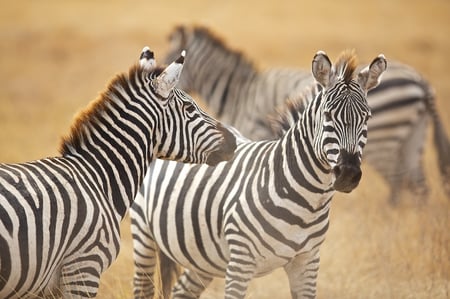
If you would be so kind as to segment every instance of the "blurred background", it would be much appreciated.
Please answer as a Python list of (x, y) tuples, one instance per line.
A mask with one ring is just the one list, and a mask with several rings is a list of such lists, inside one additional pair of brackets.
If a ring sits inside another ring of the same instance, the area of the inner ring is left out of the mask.
[[(333, 60), (344, 48), (355, 48), (361, 62), (368, 62), (381, 52), (388, 58), (406, 63), (417, 69), (435, 87), (437, 106), (446, 128), (450, 133), (450, 1), (446, 0), (312, 1), (285, 0), (271, 1), (218, 1), (214, 0), (176, 1), (22, 1), (0, 1), (0, 162), (21, 162), (56, 155), (60, 136), (68, 131), (74, 114), (94, 99), (116, 73), (125, 71), (136, 62), (143, 46), (148, 45), (155, 53), (157, 60), (162, 61), (168, 48), (168, 35), (175, 26), (181, 24), (206, 25), (235, 49), (240, 49), (261, 68), (286, 67), (310, 68), (312, 57), (317, 50), (325, 50)], [(365, 167), (362, 183), (353, 193), (334, 197), (329, 233), (321, 249), (321, 265), (318, 282), (318, 298), (450, 298), (450, 202), (440, 186), (434, 149), (429, 137), (425, 151), (426, 170), (432, 190), (427, 204), (419, 204), (411, 199), (411, 194), (405, 194), (399, 207), (393, 208), (387, 204), (387, 189), (383, 182), (369, 167)], [(122, 225), (122, 248), (119, 258), (102, 277), (99, 298), (131, 298), (133, 266), (129, 222), (126, 218)], [(290, 298), (286, 277), (280, 269), (267, 276), (253, 281), (247, 298)], [(201, 298), (223, 298), (223, 280), (217, 280)]]

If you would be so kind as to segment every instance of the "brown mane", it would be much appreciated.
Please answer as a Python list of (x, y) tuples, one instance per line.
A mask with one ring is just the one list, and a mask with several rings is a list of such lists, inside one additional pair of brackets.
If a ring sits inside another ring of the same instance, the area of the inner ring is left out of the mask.
[(273, 133), (278, 137), (282, 137), (285, 132), (287, 131), (301, 119), (302, 115), (305, 110), (308, 103), (312, 101), (316, 95), (317, 91), (313, 86), (306, 87), (306, 89), (299, 93), (294, 97), (286, 99), (284, 103), (276, 107), (274, 112), (268, 115), (268, 121)]
[(336, 61), (335, 65), (336, 75), (344, 80), (344, 82), (348, 84), (354, 77), (354, 74), (357, 67), (358, 66), (357, 57), (354, 50), (353, 49), (351, 50), (346, 50), (341, 53)]
[(98, 120), (107, 108), (109, 103), (116, 99), (112, 96), (117, 92), (117, 86), (125, 86), (129, 84), (129, 78), (133, 76), (138, 71), (142, 70), (139, 65), (135, 65), (129, 69), (128, 74), (124, 73), (119, 74), (114, 77), (107, 86), (104, 91), (99, 94), (96, 99), (92, 100), (86, 107), (76, 114), (73, 121), (68, 134), (62, 137), (60, 142), (58, 151), (61, 155), (65, 155), (71, 152), (71, 148), (77, 148), (82, 145), (85, 140), (86, 134), (86, 129), (92, 125), (98, 122)]

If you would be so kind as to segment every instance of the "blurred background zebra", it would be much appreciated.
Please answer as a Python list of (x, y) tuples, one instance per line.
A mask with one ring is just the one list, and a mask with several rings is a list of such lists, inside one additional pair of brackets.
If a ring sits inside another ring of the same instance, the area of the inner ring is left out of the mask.
[(65, 298), (90, 298), (96, 296), (101, 273), (112, 264), (118, 254), (120, 242), (119, 226), (141, 184), (148, 165), (155, 158), (169, 159), (186, 162), (214, 164), (232, 157), (235, 146), (234, 136), (213, 119), (200, 110), (188, 95), (182, 91), (174, 88), (181, 72), (184, 56), (180, 57), (165, 69), (156, 66), (153, 54), (148, 48), (144, 48), (139, 64), (130, 68), (129, 72), (118, 75), (109, 84), (106, 90), (82, 112), (78, 116), (73, 124), (70, 132), (62, 141), (60, 148), (61, 156), (17, 164), (0, 164), (0, 298), (18, 298), (61, 295)]
[[(304, 105), (305, 111), (302, 116), (283, 116), (291, 127), (280, 139), (267, 141), (242, 141), (238, 146), (235, 157), (230, 161), (213, 167), (204, 165), (188, 165), (167, 161), (156, 160), (150, 168), (143, 185), (130, 211), (134, 249), (135, 266), (134, 291), (135, 298), (152, 298), (155, 292), (154, 281), (157, 253), (163, 253), (159, 265), (162, 276), (164, 298), (168, 298), (169, 280), (175, 262), (185, 267), (185, 271), (174, 288), (174, 298), (198, 298), (214, 277), (226, 277), (225, 298), (244, 298), (249, 282), (252, 278), (266, 274), (279, 267), (284, 267), (289, 277), (291, 292), (294, 298), (315, 297), (317, 272), (319, 267), (319, 246), (324, 240), (328, 226), (330, 202), (335, 191), (350, 192), (358, 185), (361, 175), (360, 163), (367, 136), (367, 122), (370, 116), (370, 109), (366, 100), (367, 91), (378, 84), (380, 75), (386, 70), (386, 61), (382, 55), (375, 59), (370, 66), (357, 73), (355, 55), (350, 52), (342, 53), (334, 68), (325, 53), (319, 51), (313, 59), (312, 72), (322, 88), (318, 93), (314, 87), (305, 96), (292, 103), (293, 106)], [(297, 109), (290, 109), (287, 113), (299, 114)], [(295, 124), (291, 119), (299, 119)]]
[[(294, 97), (306, 86), (314, 82), (309, 72), (297, 69), (271, 69), (261, 72), (242, 53), (230, 49), (221, 39), (204, 27), (178, 26), (170, 36), (170, 49), (166, 59), (170, 60), (182, 49), (187, 48), (190, 54), (186, 64), (186, 69), (179, 82), (181, 88), (198, 93), (207, 104), (209, 110), (226, 123), (235, 126), (245, 136), (254, 140), (271, 139), (281, 137), (273, 129), (267, 118), (278, 106), (283, 105), (287, 98)], [(423, 148), (426, 141), (426, 130), (431, 119), (434, 130), (434, 141), (438, 156), (438, 163), (444, 188), (450, 197), (450, 143), (436, 109), (433, 90), (427, 82), (411, 67), (391, 61), (379, 86), (368, 93), (368, 100), (373, 116), (369, 122), (371, 137), (365, 151), (365, 160), (382, 175), (390, 187), (390, 203), (397, 203), (403, 190), (410, 190), (421, 199), (425, 199), (429, 193), (423, 165)]]

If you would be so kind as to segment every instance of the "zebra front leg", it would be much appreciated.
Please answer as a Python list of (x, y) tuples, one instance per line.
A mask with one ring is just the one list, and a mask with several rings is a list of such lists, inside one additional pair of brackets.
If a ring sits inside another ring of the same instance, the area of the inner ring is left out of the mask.
[(254, 276), (256, 265), (253, 256), (249, 254), (247, 250), (242, 250), (245, 248), (236, 248), (230, 247), (230, 260), (227, 266), (226, 272), (225, 289), (225, 299), (242, 299), (245, 297), (248, 287), (249, 283)]
[(133, 242), (134, 268), (133, 291), (135, 299), (142, 298), (153, 298), (155, 290), (154, 276), (157, 257), (157, 246), (152, 237), (145, 222), (138, 211), (134, 210), (139, 208), (135, 204), (130, 210), (131, 220), (132, 218), (131, 229)]
[(318, 247), (312, 251), (298, 256), (288, 263), (284, 268), (288, 276), (292, 299), (307, 298), (316, 298), (316, 286), (320, 260)]
[(180, 277), (173, 289), (173, 299), (180, 298), (186, 299), (190, 298), (194, 299), (195, 298), (199, 298), (201, 294), (211, 282), (213, 278), (208, 276), (201, 275), (190, 270), (186, 269)]

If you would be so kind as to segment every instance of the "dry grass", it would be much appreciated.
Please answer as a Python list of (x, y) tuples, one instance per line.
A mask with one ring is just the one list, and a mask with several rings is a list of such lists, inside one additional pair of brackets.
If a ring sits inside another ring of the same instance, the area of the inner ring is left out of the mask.
[[(261, 66), (287, 66), (309, 68), (312, 57), (317, 50), (324, 49), (333, 59), (343, 48), (355, 48), (362, 61), (368, 61), (382, 51), (388, 59), (400, 60), (414, 66), (428, 78), (436, 89), (438, 106), (446, 128), (450, 133), (450, 71), (450, 38), (450, 2), (446, 0), (428, 0), (334, 1), (330, 0), (311, 2), (289, 1), (167, 1), (156, 4), (151, 1), (135, 1), (131, 4), (118, 1), (0, 1), (0, 162), (17, 162), (55, 155), (60, 136), (67, 132), (74, 113), (93, 99), (115, 73), (125, 70), (136, 61), (143, 46), (149, 44), (161, 60), (167, 47), (166, 36), (176, 23), (193, 23), (209, 25), (226, 39), (229, 44), (246, 52)], [(330, 230), (321, 251), (322, 261), (319, 276), (319, 298), (450, 298), (450, 292), (450, 202), (440, 187), (434, 154), (430, 139), (426, 151), (426, 164), (432, 190), (428, 203), (422, 206), (415, 204), (406, 193), (402, 205), (394, 210), (386, 204), (387, 191), (381, 179), (369, 169), (365, 169), (363, 183), (354, 193), (334, 198)], [(132, 250), (128, 219), (123, 224), (122, 248), (118, 261), (103, 275), (99, 298), (128, 298), (131, 294), (132, 272)], [(266, 277), (253, 281), (247, 298), (290, 298), (284, 272), (279, 270)], [(222, 298), (222, 280), (213, 284), (203, 298)]]

